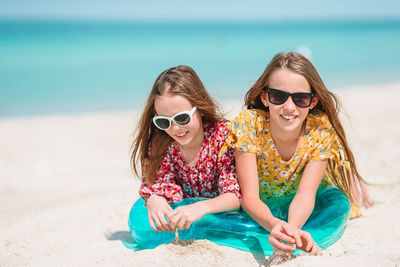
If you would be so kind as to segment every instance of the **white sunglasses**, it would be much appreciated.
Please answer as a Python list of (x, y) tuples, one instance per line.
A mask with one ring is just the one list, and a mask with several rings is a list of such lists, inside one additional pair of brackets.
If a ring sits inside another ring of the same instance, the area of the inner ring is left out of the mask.
[(197, 109), (198, 108), (194, 107), (189, 111), (183, 111), (176, 114), (170, 117), (164, 116), (154, 116), (153, 118), (153, 122), (156, 127), (161, 130), (168, 130), (171, 126), (172, 121), (177, 125), (183, 127), (184, 127), (190, 124), (194, 113)]

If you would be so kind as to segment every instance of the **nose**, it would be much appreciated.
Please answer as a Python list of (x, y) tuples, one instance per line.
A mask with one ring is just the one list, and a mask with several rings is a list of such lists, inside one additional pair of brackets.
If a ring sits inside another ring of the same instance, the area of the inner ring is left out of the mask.
[(296, 109), (296, 105), (295, 105), (291, 96), (290, 96), (284, 104), (284, 106), (283, 106), (286, 111), (290, 112), (295, 110)]
[(171, 131), (172, 130), (173, 131), (178, 130), (182, 127), (178, 125), (173, 121), (172, 120), (171, 125), (169, 129)]

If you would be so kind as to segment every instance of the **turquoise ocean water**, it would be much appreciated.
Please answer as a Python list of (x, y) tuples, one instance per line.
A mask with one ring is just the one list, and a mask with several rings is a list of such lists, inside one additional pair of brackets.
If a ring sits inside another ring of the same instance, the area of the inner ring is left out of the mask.
[(164, 23), (114, 22), (4, 21), (0, 22), (0, 117), (10, 117), (30, 115), (128, 109), (142, 107), (156, 77), (167, 68), (184, 63), (194, 68), (212, 95), (220, 101), (241, 98), (263, 71), (269, 61), (277, 52), (297, 50), (309, 55), (327, 86), (334, 91), (339, 88), (359, 84), (367, 84), (400, 80), (400, 21), (295, 22), (267, 23), (214, 23), (210, 22), (196, 23), (172, 22)]

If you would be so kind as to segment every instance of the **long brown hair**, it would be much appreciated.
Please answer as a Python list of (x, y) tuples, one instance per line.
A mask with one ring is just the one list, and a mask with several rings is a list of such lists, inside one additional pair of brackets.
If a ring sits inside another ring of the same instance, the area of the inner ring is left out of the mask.
[(353, 201), (351, 190), (352, 184), (357, 184), (355, 179), (361, 182), (364, 181), (357, 169), (353, 154), (348, 144), (344, 130), (338, 115), (341, 107), (341, 103), (338, 97), (327, 89), (317, 71), (311, 62), (306, 58), (300, 54), (293, 52), (287, 53), (280, 53), (275, 56), (268, 65), (261, 76), (245, 95), (245, 104), (248, 109), (260, 109), (265, 110), (267, 109), (262, 102), (260, 94), (263, 92), (263, 88), (267, 86), (270, 80), (271, 74), (276, 70), (281, 69), (285, 69), (301, 75), (308, 81), (312, 91), (318, 96), (319, 100), (318, 104), (309, 112), (313, 113), (319, 110), (325, 113), (341, 141), (343, 145), (347, 158), (350, 164), (350, 170), (342, 167), (338, 168), (338, 174), (335, 174), (337, 163), (329, 159), (326, 174), (334, 183), (341, 190)]
[(131, 164), (136, 175), (140, 177), (138, 165), (142, 168), (142, 176), (144, 175), (147, 183), (152, 185), (154, 182), (155, 175), (160, 167), (161, 160), (173, 140), (166, 132), (158, 129), (152, 122), (152, 118), (156, 115), (154, 107), (154, 103), (157, 96), (161, 96), (168, 93), (173, 94), (180, 95), (186, 98), (201, 114), (203, 123), (207, 123), (214, 124), (222, 120), (223, 116), (221, 111), (217, 103), (209, 94), (198, 76), (194, 70), (188, 66), (184, 65), (170, 68), (161, 73), (155, 81), (136, 130), (136, 136), (131, 147)]

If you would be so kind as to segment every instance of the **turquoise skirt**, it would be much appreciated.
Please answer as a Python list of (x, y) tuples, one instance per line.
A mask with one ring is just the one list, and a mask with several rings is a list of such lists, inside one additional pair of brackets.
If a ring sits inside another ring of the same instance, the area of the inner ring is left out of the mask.
[[(179, 238), (183, 240), (198, 239), (207, 239), (217, 244), (231, 247), (250, 252), (260, 252), (267, 256), (271, 255), (273, 250), (268, 240), (269, 232), (262, 227), (251, 218), (248, 214), (243, 211), (228, 211), (214, 214), (208, 214), (200, 220), (193, 223), (189, 229), (179, 230)], [(305, 224), (302, 229), (310, 233), (317, 244), (323, 249), (325, 249), (337, 241), (342, 235), (344, 231), (350, 215), (351, 206), (349, 201), (345, 194), (335, 187), (328, 187), (321, 185), (317, 192), (314, 210)], [(126, 247), (137, 250), (154, 248), (161, 244), (170, 243), (175, 237), (174, 233), (165, 231), (159, 232), (155, 231), (150, 227), (148, 219), (147, 209), (143, 200), (139, 199), (133, 206), (130, 213), (128, 223), (133, 242), (124, 241)], [(288, 215), (288, 208), (295, 194), (285, 196), (277, 197), (265, 201), (274, 216), (282, 220), (287, 221)], [(191, 204), (205, 199), (203, 198), (188, 198), (176, 204), (171, 204), (172, 208)], [(293, 254), (297, 254), (300, 250), (296, 250)]]

